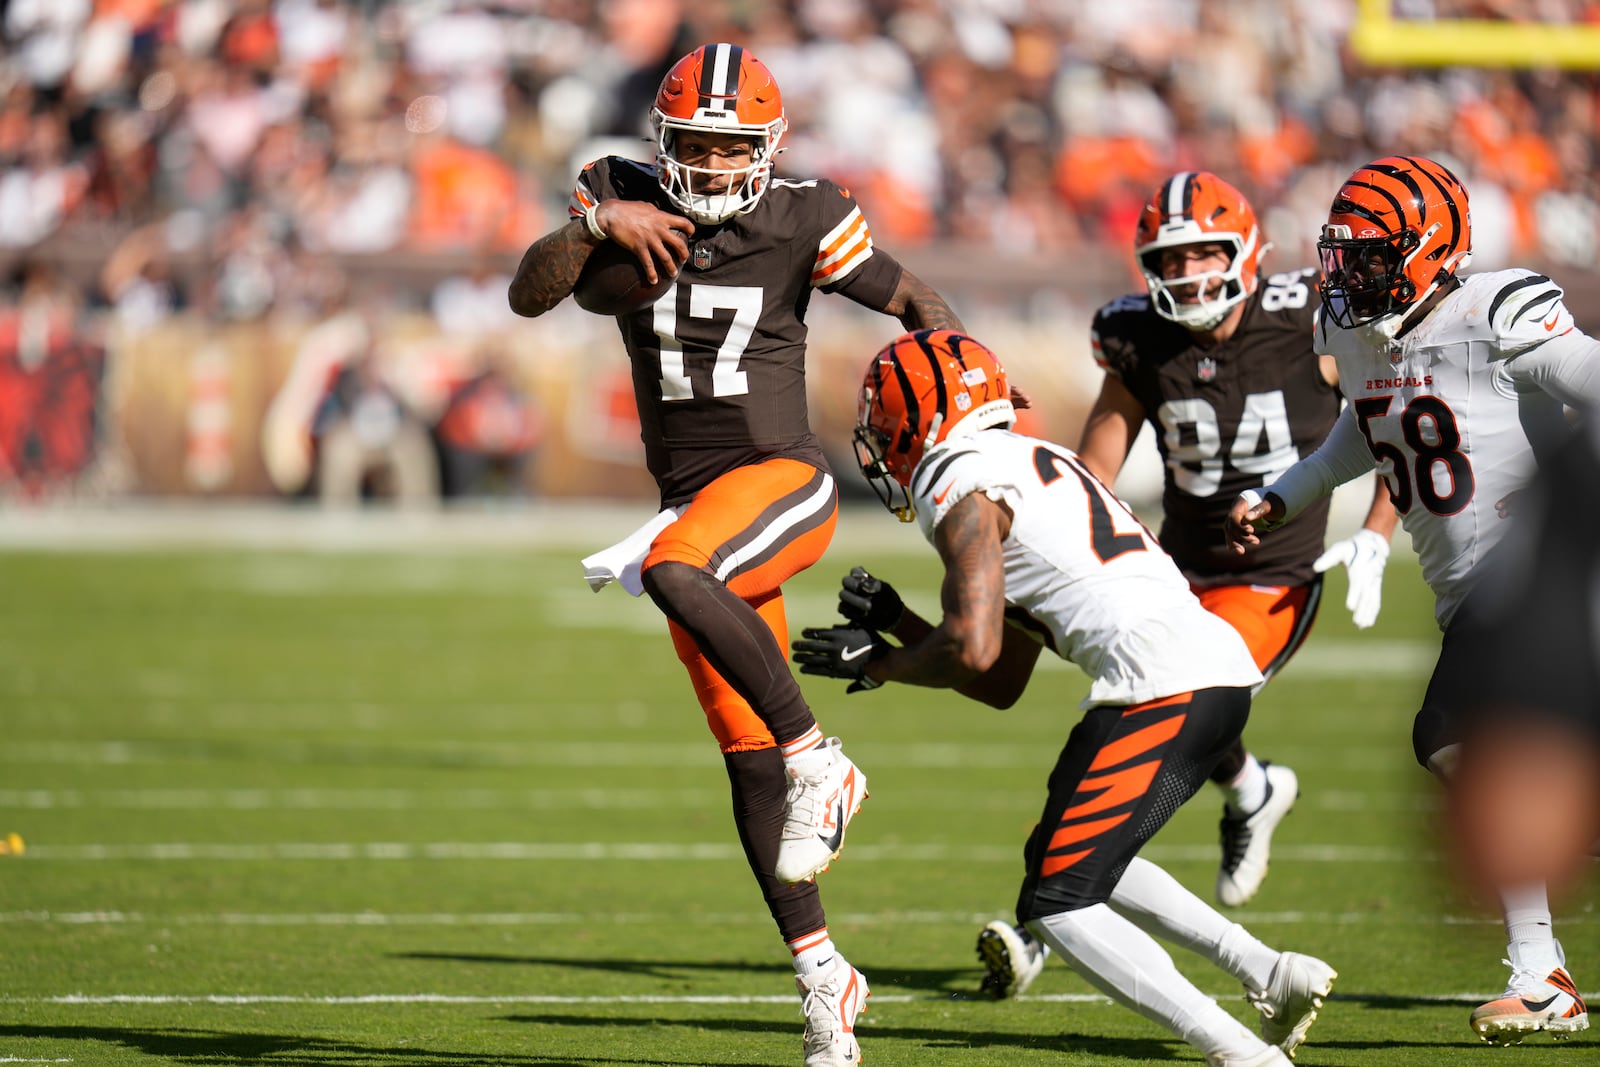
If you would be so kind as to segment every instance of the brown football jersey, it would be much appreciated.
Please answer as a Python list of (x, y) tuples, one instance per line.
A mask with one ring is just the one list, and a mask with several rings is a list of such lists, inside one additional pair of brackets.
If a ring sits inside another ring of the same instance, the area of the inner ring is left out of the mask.
[[(782, 455), (826, 467), (821, 445), (809, 429), (805, 380), (806, 310), (813, 290), (844, 291), (867, 306), (885, 306), (900, 281), (901, 267), (890, 255), (874, 250), (868, 226), (850, 192), (828, 180), (774, 179), (751, 213), (697, 229), (690, 243), (690, 255), (672, 289), (652, 306), (617, 320), (630, 361), (648, 467), (661, 488), (663, 506), (682, 504), (717, 476), (741, 466)], [(642, 200), (672, 211), (660, 187), (654, 166), (609, 156), (584, 168), (568, 210), (578, 218), (586, 205), (610, 198)]]
[(1339, 392), (1324, 381), (1312, 343), (1315, 269), (1268, 275), (1247, 301), (1239, 327), (1228, 340), (1210, 349), (1197, 346), (1188, 330), (1156, 313), (1147, 294), (1125, 296), (1100, 308), (1092, 322), (1091, 337), (1095, 359), (1139, 400), (1152, 427), (1165, 468), (1161, 542), (1193, 584), (1203, 587), (1230, 584), (1300, 585), (1314, 578), (1313, 561), (1323, 552), (1329, 502), (1326, 498), (1241, 556), (1224, 544), (1224, 519), (1240, 491), (1265, 485), (1321, 444), (1341, 410)]

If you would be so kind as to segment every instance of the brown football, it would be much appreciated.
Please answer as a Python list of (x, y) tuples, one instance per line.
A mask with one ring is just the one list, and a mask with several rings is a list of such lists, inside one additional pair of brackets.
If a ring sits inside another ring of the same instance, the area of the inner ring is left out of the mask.
[(674, 277), (659, 269), (657, 284), (650, 285), (636, 255), (609, 239), (600, 243), (590, 254), (574, 286), (573, 295), (578, 305), (588, 312), (608, 316), (619, 316), (633, 313), (651, 305), (673, 285)]

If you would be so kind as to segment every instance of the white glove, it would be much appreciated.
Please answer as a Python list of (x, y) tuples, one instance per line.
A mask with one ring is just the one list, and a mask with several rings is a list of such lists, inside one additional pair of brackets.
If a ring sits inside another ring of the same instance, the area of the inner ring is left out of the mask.
[(1347, 569), (1349, 586), (1346, 604), (1358, 629), (1366, 629), (1375, 623), (1381, 605), (1382, 577), (1390, 551), (1389, 541), (1374, 530), (1362, 528), (1349, 537), (1330, 546), (1314, 563), (1314, 569), (1320, 574), (1342, 563)]

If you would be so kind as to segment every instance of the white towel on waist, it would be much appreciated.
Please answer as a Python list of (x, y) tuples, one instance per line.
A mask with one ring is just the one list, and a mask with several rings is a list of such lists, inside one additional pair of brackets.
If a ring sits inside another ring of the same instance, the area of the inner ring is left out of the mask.
[(581, 561), (585, 569), (584, 577), (593, 590), (597, 592), (612, 582), (620, 582), (624, 590), (637, 598), (643, 591), (640, 572), (643, 561), (656, 536), (679, 517), (683, 507), (661, 511), (648, 522), (618, 543), (594, 553)]

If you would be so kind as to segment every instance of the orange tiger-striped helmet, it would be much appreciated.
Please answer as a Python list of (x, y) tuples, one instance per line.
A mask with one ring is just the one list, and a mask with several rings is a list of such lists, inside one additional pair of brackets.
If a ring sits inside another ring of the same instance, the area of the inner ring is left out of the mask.
[(857, 424), (853, 436), (860, 468), (882, 503), (904, 523), (916, 518), (908, 491), (914, 471), (926, 451), (943, 441), (994, 426), (1010, 425), (1015, 419), (1006, 373), (995, 355), (978, 341), (950, 329), (916, 331), (899, 336), (877, 352), (867, 369), (859, 396)]
[[(1144, 205), (1136, 227), (1135, 252), (1157, 313), (1192, 330), (1210, 330), (1220, 323), (1232, 308), (1247, 299), (1257, 287), (1261, 257), (1270, 245), (1263, 248), (1256, 213), (1239, 190), (1211, 172), (1179, 172), (1164, 181)], [(1228, 249), (1230, 260), (1227, 269), (1167, 279), (1160, 274), (1160, 252), (1173, 247), (1217, 243)]]
[(1338, 190), (1318, 246), (1323, 278), (1319, 286), (1326, 314), (1338, 327), (1351, 328), (1401, 313), (1421, 302), (1470, 260), (1471, 229), (1467, 191), (1451, 171), (1435, 161), (1419, 157), (1390, 156), (1358, 168)]
[[(699, 223), (714, 224), (752, 210), (767, 188), (779, 141), (787, 128), (780, 90), (767, 67), (740, 45), (726, 43), (704, 44), (676, 62), (663, 78), (649, 117), (657, 135), (657, 172), (663, 188), (674, 204)], [(734, 170), (726, 191), (708, 194), (695, 191), (696, 180), (728, 173), (684, 164), (673, 153), (677, 135), (688, 132), (747, 136), (754, 142), (751, 166)]]

